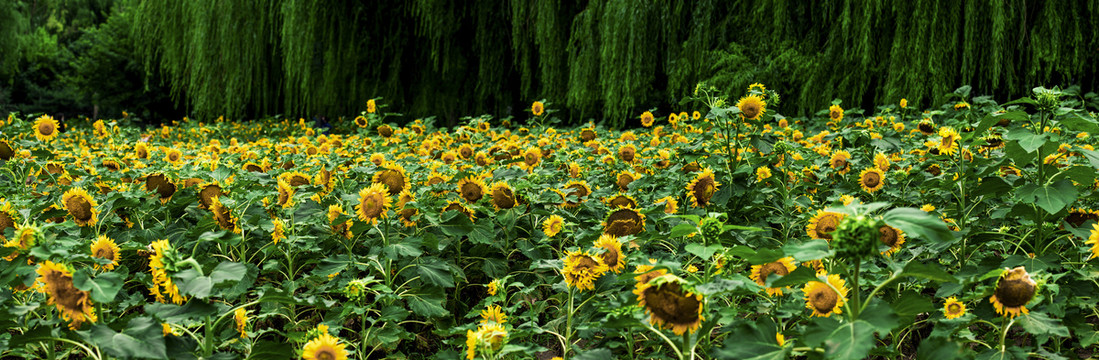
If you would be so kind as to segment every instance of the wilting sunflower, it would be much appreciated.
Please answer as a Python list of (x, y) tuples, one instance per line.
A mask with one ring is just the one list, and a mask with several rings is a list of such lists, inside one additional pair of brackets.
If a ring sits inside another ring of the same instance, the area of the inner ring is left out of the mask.
[(101, 234), (94, 243), (90, 246), (90, 250), (92, 257), (109, 260), (110, 264), (101, 265), (98, 263), (92, 264), (95, 269), (100, 269), (109, 271), (114, 269), (120, 260), (120, 249), (113, 240)]
[(951, 297), (946, 299), (943, 310), (944, 315), (946, 319), (952, 319), (960, 317), (966, 314), (966, 308), (964, 303), (959, 302), (955, 297)]
[(685, 288), (686, 281), (674, 275), (667, 274), (658, 277), (644, 284), (641, 284), (632, 292), (638, 296), (638, 303), (650, 317), (649, 322), (659, 328), (670, 329), (677, 335), (696, 332), (704, 319), (702, 315), (703, 305), (703, 298), (701, 294), (696, 294)]
[[(570, 181), (565, 185), (563, 190), (554, 190), (561, 197), (562, 201), (561, 206), (568, 208), (574, 208), (579, 206), (592, 191), (585, 181)], [(575, 196), (577, 200), (569, 200), (570, 196)]]
[(493, 183), (489, 191), (491, 195), (493, 206), (497, 211), (514, 207), (517, 203), (515, 195), (511, 187), (505, 181), (500, 181)]
[[(775, 275), (784, 276), (795, 270), (794, 259), (791, 257), (786, 257), (776, 261), (760, 265), (751, 265), (751, 271), (750, 278), (761, 286), (766, 286), (766, 281), (770, 275), (775, 274)], [(764, 290), (768, 296), (783, 295), (783, 288), (773, 288), (769, 287)]]
[(566, 252), (567, 256), (564, 260), (564, 266), (562, 270), (562, 274), (568, 286), (576, 288), (581, 291), (594, 289), (594, 281), (609, 270), (608, 266), (602, 262), (602, 258), (593, 256), (588, 251), (571, 251)]
[(1028, 314), (1029, 312), (1025, 305), (1032, 300), (1037, 290), (1037, 283), (1031, 279), (1024, 267), (1020, 266), (1010, 270), (1005, 268), (998, 280), (994, 293), (989, 300), (993, 305), (997, 313), (1014, 318), (1021, 314)]
[(897, 252), (906, 241), (904, 232), (894, 227), (887, 225), (883, 225), (878, 228), (880, 234), (879, 238), (882, 244), (890, 247), (881, 253), (882, 255), (889, 256)]
[[(848, 291), (845, 280), (841, 279), (838, 274), (827, 275), (827, 284), (822, 282), (814, 281), (808, 283), (802, 288), (806, 302), (806, 308), (812, 309), (812, 316), (827, 317), (834, 313), (839, 314), (843, 313), (841, 309), (847, 300)], [(831, 288), (833, 287), (838, 290), (838, 293)]]
[(637, 150), (635, 146), (631, 144), (627, 144), (622, 146), (618, 148), (618, 159), (624, 162), (629, 163), (633, 163), (637, 158)]
[(484, 182), (479, 178), (471, 176), (467, 176), (467, 177), (459, 181), (457, 185), (457, 189), (461, 197), (469, 203), (474, 203), (482, 199), (488, 191), (488, 189)]
[(686, 187), (692, 206), (697, 207), (704, 207), (708, 205), (711, 198), (721, 184), (715, 180), (715, 176), (711, 169), (707, 168), (698, 174)]
[(834, 104), (829, 107), (829, 118), (834, 122), (838, 122), (842, 120), (844, 116), (844, 109), (838, 105)]
[(15, 150), (11, 146), (7, 140), (0, 140), (0, 160), (8, 161), (15, 156)]
[(364, 188), (359, 191), (359, 199), (356, 208), (359, 220), (377, 225), (379, 218), (384, 218), (388, 217), (387, 211), (391, 204), (392, 200), (389, 195), (389, 190), (386, 184), (380, 183), (374, 183), (370, 186)]
[(372, 181), (375, 183), (381, 183), (386, 185), (388, 189), (388, 195), (393, 196), (398, 194), (408, 186), (409, 180), (405, 169), (399, 164), (392, 162), (388, 162), (380, 166), (384, 169), (374, 174)]
[(64, 320), (70, 321), (69, 327), (74, 330), (78, 329), (84, 322), (97, 322), (94, 306), (91, 301), (89, 292), (76, 289), (73, 283), (72, 272), (66, 265), (54, 263), (47, 260), (39, 266), (36, 272), (40, 277), (36, 280), (43, 284), (44, 291), (49, 297), (48, 304), (54, 304)]
[(881, 153), (876, 153), (873, 162), (876, 167), (880, 170), (884, 172), (885, 171), (889, 171), (890, 167), (891, 167), (891, 163), (889, 159), (885, 154)]
[(34, 126), (34, 134), (38, 141), (50, 141), (56, 138), (59, 133), (59, 124), (55, 119), (48, 115), (43, 115), (36, 119)]
[(637, 234), (645, 230), (645, 215), (635, 209), (628, 207), (623, 207), (612, 211), (607, 216), (605, 220), (601, 224), (604, 228), (603, 233), (619, 237)]
[(1096, 224), (1093, 224), (1093, 228), (1094, 229), (1090, 230), (1089, 237), (1085, 244), (1090, 244), (1091, 246), (1090, 250), (1092, 254), (1091, 259), (1099, 258), (1099, 223)]
[(149, 246), (152, 251), (149, 257), (149, 267), (152, 274), (153, 286), (149, 289), (152, 294), (156, 296), (156, 300), (160, 302), (167, 302), (163, 295), (167, 293), (173, 304), (182, 305), (186, 298), (181, 295), (178, 287), (167, 272), (166, 263), (175, 263), (177, 256), (176, 249), (169, 244), (168, 240), (164, 239), (152, 242)]
[(63, 204), (69, 215), (73, 217), (74, 221), (80, 226), (96, 225), (98, 213), (96, 208), (98, 205), (94, 198), (81, 188), (72, 188), (63, 194), (62, 200)]
[(645, 127), (650, 127), (653, 125), (654, 121), (654, 115), (649, 111), (645, 111), (645, 112), (641, 114), (640, 118), (641, 124)]
[(362, 116), (358, 116), (354, 119), (354, 123), (360, 128), (366, 128), (368, 125), (368, 119)]
[(273, 229), (272, 230), (272, 240), (275, 245), (281, 240), (286, 238), (286, 226), (285, 222), (278, 218), (272, 220)]
[(531, 109), (531, 111), (534, 116), (542, 116), (544, 112), (544, 104), (540, 101), (536, 101), (532, 104)]
[(736, 105), (739, 109), (742, 117), (746, 119), (757, 120), (766, 112), (766, 103), (760, 95), (749, 95), (739, 99)]
[(200, 208), (204, 209), (208, 209), (212, 202), (212, 198), (224, 195), (221, 186), (215, 183), (209, 183), (201, 186), (198, 195)]
[(348, 352), (345, 350), (346, 344), (339, 344), (340, 340), (324, 331), (321, 335), (311, 340), (303, 347), (302, 358), (306, 360), (346, 360), (348, 357)]
[(621, 170), (617, 175), (615, 184), (618, 186), (619, 190), (624, 191), (628, 190), (629, 185), (638, 178), (638, 175), (634, 173), (627, 170)]
[(456, 211), (466, 215), (470, 221), (475, 221), (476, 219), (475, 213), (470, 209), (465, 206), (458, 201), (448, 201), (447, 205), (440, 212)]
[(6, 199), (0, 198), (0, 239), (4, 239), (4, 230), (7, 228), (15, 228), (15, 216), (16, 214), (10, 202), (9, 203)]
[(164, 160), (174, 165), (180, 165), (182, 162), (183, 156), (181, 151), (177, 149), (173, 148), (169, 148), (166, 153)]
[(230, 209), (223, 204), (218, 196), (211, 198), (211, 204), (209, 208), (220, 228), (224, 230), (228, 230), (238, 234), (241, 230), (237, 223), (237, 219), (232, 216)]
[(884, 184), (884, 174), (878, 167), (870, 167), (861, 172), (860, 177), (860, 186), (865, 192), (873, 193), (883, 188)]
[(528, 171), (532, 171), (540, 163), (542, 159), (543, 153), (541, 149), (537, 147), (529, 147), (524, 150), (522, 157), (522, 161), (518, 162), (519, 166), (523, 169)]
[(622, 250), (622, 244), (615, 235), (603, 234), (593, 244), (594, 247), (603, 249), (604, 251), (600, 256), (603, 263), (614, 273), (620, 273), (625, 267), (625, 256)]
[(832, 240), (832, 232), (836, 229), (840, 222), (845, 216), (845, 214), (821, 210), (817, 210), (819, 211), (811, 218), (807, 227), (807, 232), (810, 237), (814, 239), (819, 239)]
[(154, 174), (146, 177), (145, 182), (145, 187), (146, 191), (156, 193), (162, 203), (167, 203), (177, 190), (177, 186), (168, 177), (163, 174)]
[(250, 161), (241, 166), (243, 170), (251, 172), (264, 173), (267, 171), (265, 166), (263, 166), (254, 162)]
[(480, 314), (482, 318), (480, 322), (481, 324), (494, 323), (499, 324), (503, 324), (507, 322), (506, 318), (508, 317), (504, 314), (501, 307), (497, 305), (493, 306), (489, 305), (486, 309), (481, 311)]
[(278, 200), (278, 204), (283, 208), (289, 208), (294, 206), (293, 198), (296, 191), (294, 187), (290, 186), (287, 182), (280, 180), (277, 182)]
[(849, 159), (851, 158), (851, 154), (847, 151), (843, 150), (838, 150), (833, 153), (830, 159), (829, 163), (832, 169), (837, 170), (839, 174), (845, 174), (850, 171), (850, 164)]
[(247, 310), (243, 307), (237, 308), (234, 312), (234, 320), (236, 324), (236, 328), (239, 333), (241, 338), (246, 338), (248, 337), (246, 329), (248, 318), (247, 314)]
[(958, 141), (960, 138), (958, 132), (951, 127), (943, 127), (939, 129), (938, 133), (941, 139), (937, 144), (937, 148), (939, 153), (950, 156), (958, 151)]
[(612, 197), (604, 198), (604, 202), (606, 203), (608, 207), (613, 208), (625, 207), (636, 208), (637, 206), (637, 201), (631, 196), (624, 194), (620, 193)]
[(935, 124), (931, 118), (923, 118), (917, 125), (917, 129), (923, 134), (927, 136), (934, 134), (935, 130)]
[(406, 227), (413, 227), (417, 224), (412, 218), (420, 212), (417, 208), (407, 207), (405, 206), (410, 202), (416, 201), (413, 195), (407, 188), (398, 195), (397, 206), (400, 210), (399, 211), (400, 219)]
[(553, 237), (560, 232), (563, 228), (564, 224), (564, 220), (561, 216), (557, 215), (551, 215), (544, 220), (542, 224), (543, 226), (543, 231), (547, 237)]

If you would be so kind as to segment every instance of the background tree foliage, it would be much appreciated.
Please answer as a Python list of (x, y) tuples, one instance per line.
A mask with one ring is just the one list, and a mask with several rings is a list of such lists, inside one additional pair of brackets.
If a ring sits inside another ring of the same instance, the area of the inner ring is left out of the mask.
[[(111, 48), (128, 49), (126, 59), (144, 65), (140, 88), (127, 83), (113, 102), (150, 96), (150, 90), (163, 84), (186, 113), (202, 118), (224, 115), (237, 118), (279, 114), (298, 116), (355, 114), (368, 98), (380, 97), (396, 111), (415, 116), (438, 115), (449, 119), (476, 113), (519, 114), (534, 100), (545, 99), (566, 110), (573, 123), (601, 117), (620, 123), (648, 109), (679, 110), (675, 103), (703, 80), (725, 90), (729, 97), (738, 97), (749, 83), (760, 82), (781, 91), (784, 114), (803, 115), (823, 110), (834, 99), (843, 99), (846, 107), (866, 107), (907, 98), (913, 106), (928, 106), (943, 101), (942, 95), (963, 84), (972, 84), (975, 93), (1007, 98), (1023, 95), (1032, 86), (1058, 84), (1095, 89), (1099, 43), (1099, 0), (1020, 2), (986, 0), (834, 1), (745, 0), (741, 1), (571, 0), (350, 2), (329, 0), (152, 1), (144, 0), (84, 0), (65, 2), (65, 8), (93, 8), (107, 4), (119, 9), (108, 14), (128, 19), (95, 22), (111, 30), (85, 33)], [(0, 47), (10, 49), (13, 32), (29, 39), (49, 25), (31, 14), (26, 0), (0, 5), (0, 20), (22, 12), (28, 21), (0, 21)], [(0, 60), (0, 70), (33, 67), (38, 53), (24, 43), (22, 61)], [(108, 102), (79, 80), (73, 86), (85, 101)], [(109, 57), (84, 61), (119, 61)]]

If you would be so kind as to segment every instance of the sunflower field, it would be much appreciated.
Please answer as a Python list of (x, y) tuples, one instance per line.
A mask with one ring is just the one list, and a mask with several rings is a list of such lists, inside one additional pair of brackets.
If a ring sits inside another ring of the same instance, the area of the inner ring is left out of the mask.
[(0, 326), (0, 357), (45, 359), (186, 358), (223, 359), (782, 359), (786, 358), (1057, 359), (1094, 357), (1099, 346), (1099, 268), (1093, 258), (1099, 256), (1099, 152), (1095, 152), (1099, 96), (1072, 88), (1035, 88), (1030, 96), (1002, 103), (964, 87), (946, 95), (952, 101), (932, 109), (913, 109), (904, 98), (871, 110), (845, 109), (838, 99), (807, 119), (783, 117), (777, 91), (756, 83), (735, 99), (722, 99), (714, 88), (701, 83), (676, 113), (643, 112), (621, 130), (593, 123), (561, 128), (552, 102), (535, 101), (524, 118), (465, 117), (456, 127), (441, 127), (431, 117), (398, 124), (381, 99), (369, 100), (360, 116), (323, 125), (300, 119), (180, 121), (146, 128), (134, 117), (61, 123), (47, 114), (11, 114), (0, 121)]

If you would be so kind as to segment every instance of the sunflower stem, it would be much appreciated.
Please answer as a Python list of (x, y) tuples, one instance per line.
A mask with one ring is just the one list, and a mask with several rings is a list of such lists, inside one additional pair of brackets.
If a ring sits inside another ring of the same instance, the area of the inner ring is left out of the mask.
[(854, 294), (853, 293), (854, 302), (855, 306), (851, 310), (851, 319), (854, 320), (858, 318), (862, 303), (860, 301), (860, 296), (859, 277), (860, 273), (861, 259), (855, 261), (854, 275), (852, 279), (853, 281), (853, 285), (852, 289)]
[[(691, 353), (689, 359), (693, 360), (694, 358), (693, 348), (691, 345), (691, 333), (688, 329), (688, 331), (684, 331), (683, 338), (683, 351)], [(686, 357), (686, 355), (681, 355), (681, 359)]]
[(683, 359), (682, 353), (676, 344), (665, 335), (659, 330), (653, 327), (649, 323), (645, 322), (644, 323), (648, 329), (655, 333), (663, 339), (673, 350), (679, 359)]
[(572, 344), (571, 340), (572, 330), (572, 321), (574, 310), (574, 290), (572, 286), (568, 286), (569, 292), (569, 306), (566, 321), (565, 337), (565, 341), (564, 346), (562, 350), (562, 359), (568, 359), (568, 352)]

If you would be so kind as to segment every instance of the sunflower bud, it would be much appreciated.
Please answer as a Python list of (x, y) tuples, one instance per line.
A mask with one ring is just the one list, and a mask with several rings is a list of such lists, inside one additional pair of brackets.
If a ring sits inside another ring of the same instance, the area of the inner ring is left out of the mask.
[(1060, 92), (1055, 90), (1042, 88), (1037, 88), (1035, 91), (1036, 99), (1040, 108), (1047, 111), (1051, 111), (1060, 105)]
[(703, 235), (704, 239), (716, 239), (722, 232), (723, 223), (720, 219), (711, 217), (701, 219), (698, 225), (701, 234)]
[(879, 228), (883, 225), (880, 220), (864, 215), (845, 217), (839, 224), (836, 229), (832, 234), (837, 256), (850, 259), (860, 259), (874, 254), (880, 235)]

